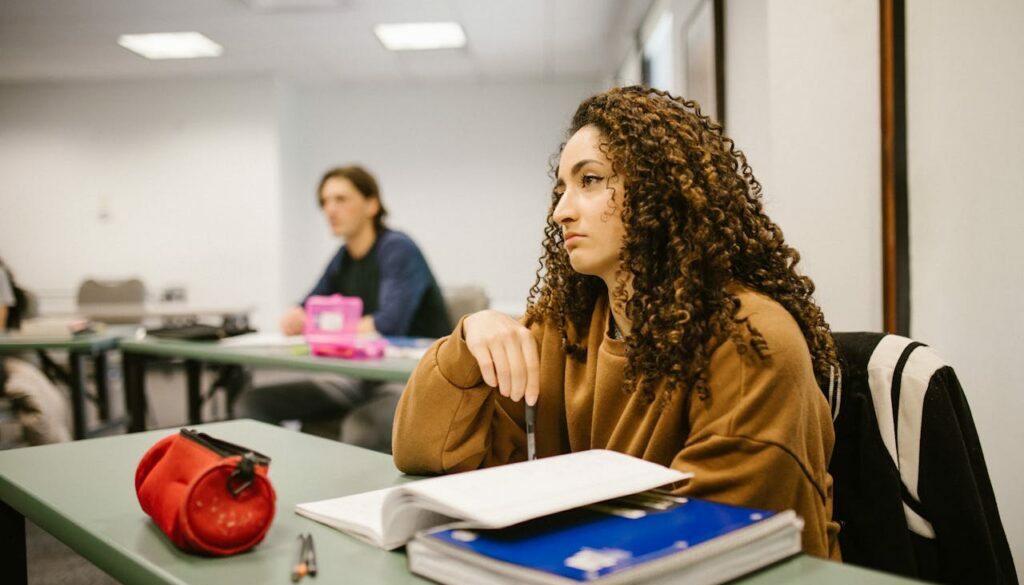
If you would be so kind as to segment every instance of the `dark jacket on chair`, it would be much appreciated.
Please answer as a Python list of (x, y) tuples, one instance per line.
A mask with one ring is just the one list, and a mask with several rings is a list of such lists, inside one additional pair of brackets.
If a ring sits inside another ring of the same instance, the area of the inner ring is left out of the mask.
[(977, 432), (965, 396), (954, 372), (930, 348), (906, 338), (878, 333), (837, 333), (835, 337), (843, 367), (841, 389), (830, 396), (835, 420), (836, 443), (829, 469), (834, 479), (834, 518), (841, 523), (840, 543), (844, 561), (885, 571), (945, 583), (1017, 584), (1016, 571), (998, 512)]

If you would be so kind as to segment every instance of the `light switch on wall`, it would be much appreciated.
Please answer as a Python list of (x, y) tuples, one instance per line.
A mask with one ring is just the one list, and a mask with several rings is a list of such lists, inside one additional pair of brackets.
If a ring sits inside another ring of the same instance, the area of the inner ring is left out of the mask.
[(106, 195), (100, 195), (98, 199), (97, 218), (101, 223), (109, 221), (111, 216), (109, 208), (108, 199)]

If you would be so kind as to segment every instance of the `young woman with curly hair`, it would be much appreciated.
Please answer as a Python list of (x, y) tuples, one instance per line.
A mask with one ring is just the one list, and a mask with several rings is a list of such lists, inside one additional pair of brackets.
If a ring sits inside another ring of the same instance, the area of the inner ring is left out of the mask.
[(695, 474), (679, 493), (722, 502), (778, 510), (794, 508), (804, 519), (803, 550), (819, 556), (838, 558), (837, 525), (831, 521), (832, 481), (826, 470), (834, 440), (829, 408), (820, 388), (838, 362), (830, 330), (812, 296), (814, 284), (795, 270), (800, 255), (785, 243), (781, 230), (764, 214), (759, 186), (743, 156), (696, 104), (644, 87), (627, 87), (593, 96), (579, 106), (560, 154), (538, 276), (521, 322), (491, 310), (470, 315), (427, 353), (406, 387), (395, 420), (393, 446), (396, 465), (407, 473), (450, 473), (525, 459), (524, 402), (537, 405), (537, 450), (539, 457), (595, 448), (612, 449)]

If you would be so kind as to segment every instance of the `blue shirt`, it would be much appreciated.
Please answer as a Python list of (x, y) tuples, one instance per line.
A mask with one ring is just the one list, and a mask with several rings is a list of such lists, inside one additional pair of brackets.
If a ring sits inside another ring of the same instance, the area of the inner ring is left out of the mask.
[(360, 297), (364, 303), (364, 314), (372, 314), (375, 328), (384, 336), (442, 337), (452, 331), (441, 291), (421, 251), (411, 238), (401, 232), (385, 229), (379, 235), (368, 253), (360, 259), (354, 259), (342, 245), (308, 296), (338, 294)]

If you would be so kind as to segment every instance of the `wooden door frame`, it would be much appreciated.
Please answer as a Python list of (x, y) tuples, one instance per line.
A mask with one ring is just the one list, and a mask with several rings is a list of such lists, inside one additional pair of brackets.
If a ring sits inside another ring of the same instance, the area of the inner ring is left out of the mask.
[(906, 105), (905, 0), (880, 0), (881, 98), (882, 214), (883, 274), (883, 327), (886, 332), (909, 336), (910, 321), (909, 211), (908, 206)]

